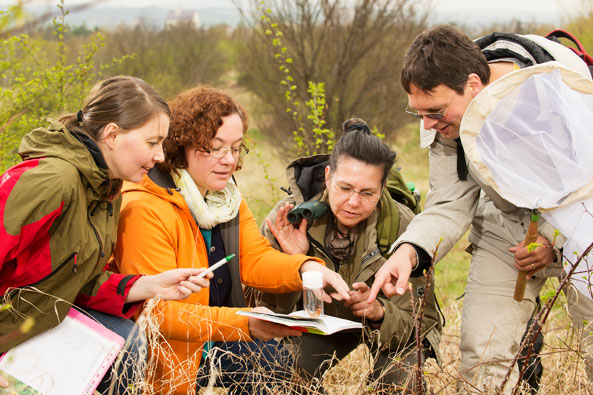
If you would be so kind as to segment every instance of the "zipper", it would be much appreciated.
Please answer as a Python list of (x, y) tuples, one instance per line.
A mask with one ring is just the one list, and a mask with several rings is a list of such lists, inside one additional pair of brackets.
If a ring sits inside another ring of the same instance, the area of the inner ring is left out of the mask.
[(78, 269), (77, 266), (77, 258), (78, 252), (74, 252), (66, 258), (63, 262), (58, 265), (58, 267), (49, 274), (38, 281), (28, 285), (30, 286), (34, 286), (40, 283), (49, 279), (50, 278), (61, 269), (73, 258), (74, 258), (74, 266), (72, 269), (73, 273), (76, 273)]
[(77, 257), (78, 255), (75, 251), (74, 256), (74, 260), (72, 270), (73, 273), (77, 273), (78, 272), (78, 268)]
[(369, 263), (369, 259), (370, 260), (374, 258), (378, 256), (376, 255), (382, 256), (380, 252), (379, 246), (366, 254), (363, 257), (361, 261), (361, 270), (365, 264)]
[[(87, 210), (87, 218), (90, 226), (97, 240), (99, 245), (99, 249), (100, 253), (97, 261), (97, 265), (99, 263), (101, 258), (105, 256), (105, 254), (102, 241), (98, 232), (96, 228), (92, 222), (90, 216), (92, 215), (90, 211), (91, 210)], [(94, 214), (94, 208), (92, 211), (93, 211)]]
[[(368, 267), (373, 264), (382, 257), (384, 258), (380, 251), (378, 247), (376, 247), (376, 248), (365, 255), (362, 257), (360, 268), (357, 274), (356, 273), (356, 278), (358, 278), (364, 270)], [(374, 273), (373, 276), (375, 275)]]

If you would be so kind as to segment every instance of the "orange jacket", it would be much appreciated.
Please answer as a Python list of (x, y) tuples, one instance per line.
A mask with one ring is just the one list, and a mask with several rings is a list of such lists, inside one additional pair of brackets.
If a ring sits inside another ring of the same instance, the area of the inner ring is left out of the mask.
[[(170, 177), (155, 169), (138, 184), (124, 183), (123, 202), (120, 214), (115, 260), (120, 272), (124, 274), (156, 274), (170, 269), (208, 266), (206, 245), (185, 201), (179, 192), (175, 190)], [(250, 340), (247, 317), (236, 315), (237, 311), (245, 308), (209, 307), (209, 289), (204, 289), (181, 301), (158, 301), (150, 314), (159, 327), (158, 336), (150, 338), (149, 351), (156, 362), (156, 367), (149, 366), (148, 379), (155, 392), (160, 394), (173, 393), (178, 394), (195, 393), (196, 379), (204, 342)], [(302, 283), (298, 270), (302, 263), (311, 258), (303, 255), (290, 256), (276, 251), (261, 234), (255, 220), (246, 203), (242, 200), (238, 216), (239, 227), (237, 256), (229, 262), (231, 273), (235, 272), (243, 284), (268, 292), (284, 293), (301, 289)], [(241, 285), (233, 283), (233, 292), (240, 292), (244, 304)], [(158, 179), (159, 186), (151, 178)]]

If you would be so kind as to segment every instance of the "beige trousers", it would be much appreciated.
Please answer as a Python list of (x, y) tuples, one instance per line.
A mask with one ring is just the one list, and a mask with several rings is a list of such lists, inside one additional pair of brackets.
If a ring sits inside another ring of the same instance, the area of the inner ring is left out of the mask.
[[(514, 357), (519, 350), (521, 340), (526, 328), (527, 323), (535, 307), (535, 300), (547, 278), (537, 277), (528, 281), (524, 301), (516, 302), (513, 297), (517, 273), (515, 269), (497, 257), (483, 249), (474, 249), (465, 293), (463, 310), (460, 348), (461, 352), (461, 374), (465, 381), (458, 381), (458, 390), (463, 393), (495, 393), (503, 380)], [(579, 333), (581, 340), (581, 351), (588, 368), (589, 379), (593, 381), (593, 337), (590, 333), (593, 329), (593, 301), (579, 293), (570, 284), (566, 291), (568, 303), (568, 311), (572, 319), (574, 327)], [(517, 382), (519, 370), (516, 365), (502, 393), (510, 393)], [(583, 322), (589, 323), (587, 328)]]

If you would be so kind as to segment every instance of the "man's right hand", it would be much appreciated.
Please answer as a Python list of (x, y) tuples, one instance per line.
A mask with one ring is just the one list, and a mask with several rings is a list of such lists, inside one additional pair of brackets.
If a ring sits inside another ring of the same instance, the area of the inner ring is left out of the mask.
[[(250, 335), (252, 339), (259, 339), (267, 341), (278, 337), (297, 336), (301, 336), (302, 332), (293, 329), (287, 326), (277, 324), (251, 317), (249, 317), (248, 323)], [(262, 313), (273, 313), (272, 311), (264, 307), (255, 307), (251, 311)]]
[(397, 249), (394, 253), (382, 266), (375, 275), (375, 279), (371, 288), (369, 297), (367, 301), (370, 304), (374, 302), (381, 288), (384, 294), (389, 298), (397, 294), (402, 296), (409, 288), (409, 279), (412, 269), (416, 264), (416, 253), (415, 249), (411, 244), (403, 243)]

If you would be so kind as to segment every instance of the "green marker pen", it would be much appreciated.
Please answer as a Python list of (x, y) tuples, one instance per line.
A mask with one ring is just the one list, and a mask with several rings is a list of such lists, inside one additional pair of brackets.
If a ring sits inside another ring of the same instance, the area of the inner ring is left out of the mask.
[(202, 278), (209, 273), (215, 270), (226, 263), (230, 260), (235, 257), (235, 254), (231, 254), (223, 258), (213, 265), (209, 267), (204, 271), (197, 275), (196, 277), (201, 278)]

